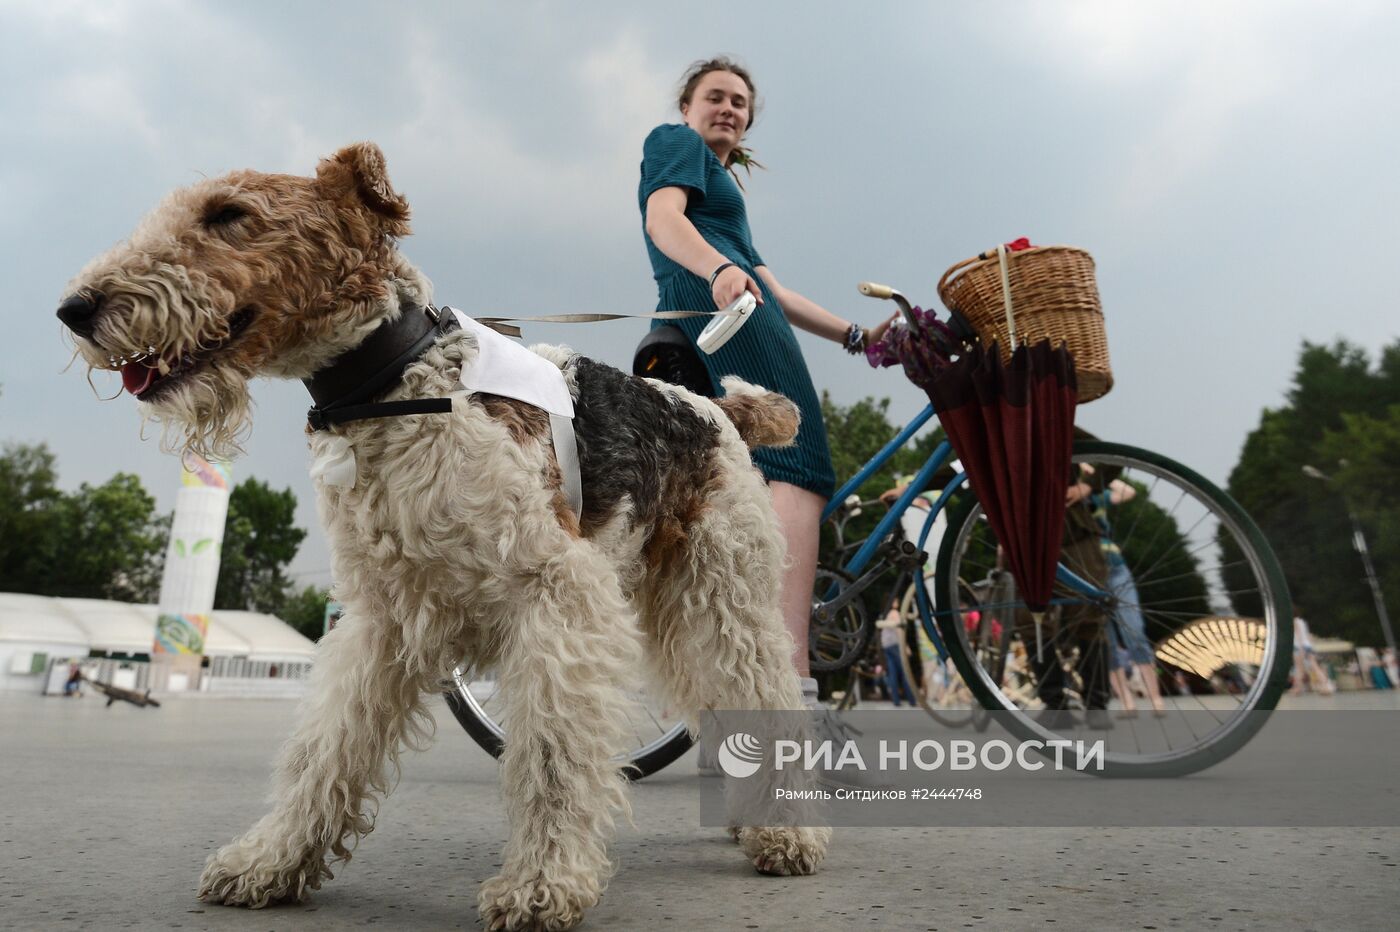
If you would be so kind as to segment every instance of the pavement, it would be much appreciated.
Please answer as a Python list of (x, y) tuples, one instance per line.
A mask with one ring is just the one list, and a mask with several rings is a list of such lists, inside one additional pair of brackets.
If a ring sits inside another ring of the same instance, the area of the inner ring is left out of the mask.
[[(497, 870), (506, 833), (495, 761), (477, 748), (437, 702), (438, 738), (429, 750), (405, 755), (399, 786), (382, 807), (376, 829), (307, 903), (252, 911), (205, 905), (194, 898), (204, 859), (264, 813), (270, 763), (294, 721), (295, 701), (169, 698), (161, 708), (105, 707), (102, 700), (0, 694), (0, 929), (214, 929), (218, 930), (475, 929), (477, 887)], [(1400, 929), (1400, 830), (1389, 828), (1044, 828), (838, 829), (830, 855), (818, 874), (804, 879), (757, 876), (721, 830), (699, 827), (698, 778), (692, 754), (634, 787), (634, 826), (622, 825), (612, 851), (619, 867), (602, 902), (588, 914), (582, 929), (649, 930), (665, 924), (704, 930), (787, 929), (1011, 930), (1028, 929)], [(1288, 704), (1329, 703), (1396, 709), (1395, 694), (1284, 701)]]

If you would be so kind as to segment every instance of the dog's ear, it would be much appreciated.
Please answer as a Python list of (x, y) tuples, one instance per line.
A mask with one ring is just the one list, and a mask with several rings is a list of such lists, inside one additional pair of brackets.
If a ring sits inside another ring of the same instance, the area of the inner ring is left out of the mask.
[(317, 180), (333, 198), (353, 197), (383, 220), (388, 234), (396, 236), (406, 235), (410, 232), (408, 222), (410, 212), (407, 200), (394, 190), (388, 176), (384, 156), (378, 146), (371, 142), (361, 142), (345, 147), (332, 156), (321, 161), (317, 168)]

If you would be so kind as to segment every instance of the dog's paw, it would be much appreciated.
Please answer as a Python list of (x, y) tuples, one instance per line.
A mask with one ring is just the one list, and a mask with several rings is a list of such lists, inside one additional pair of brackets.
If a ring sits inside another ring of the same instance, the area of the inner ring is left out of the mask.
[(740, 830), (738, 841), (745, 854), (759, 873), (781, 876), (812, 875), (824, 858), (831, 836), (830, 828), (777, 827), (751, 827)]
[(538, 875), (523, 881), (518, 878), (499, 875), (483, 883), (479, 896), (479, 907), (482, 920), (489, 932), (525, 930), (547, 930), (553, 932), (572, 928), (581, 921), (585, 910), (596, 904), (600, 894), (596, 884), (574, 878), (549, 881)]
[(290, 858), (286, 850), (266, 849), (246, 836), (227, 845), (209, 859), (201, 876), (198, 897), (210, 903), (259, 909), (278, 902), (305, 900), (311, 890), (318, 889), (322, 880), (332, 878), (332, 873), (320, 857)]

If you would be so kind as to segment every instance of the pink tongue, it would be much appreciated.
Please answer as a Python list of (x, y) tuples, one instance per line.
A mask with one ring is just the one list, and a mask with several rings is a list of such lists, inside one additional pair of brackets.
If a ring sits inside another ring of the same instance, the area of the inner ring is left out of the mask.
[(121, 370), (124, 388), (134, 395), (139, 396), (147, 390), (159, 376), (158, 369), (140, 362), (132, 362), (123, 366)]

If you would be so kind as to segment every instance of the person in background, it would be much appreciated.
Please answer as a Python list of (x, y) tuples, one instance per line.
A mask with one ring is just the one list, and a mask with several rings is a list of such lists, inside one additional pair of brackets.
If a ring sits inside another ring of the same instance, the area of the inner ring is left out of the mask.
[[(1112, 534), (1110, 510), (1133, 500), (1138, 492), (1132, 485), (1115, 478), (1102, 491), (1094, 491), (1088, 483), (1083, 484), (1081, 490), (1101, 533), (1100, 543), (1107, 569), (1105, 588), (1115, 596), (1114, 616), (1110, 625), (1113, 641), (1109, 657), (1111, 685), (1123, 706), (1121, 716), (1129, 718), (1136, 717), (1137, 710), (1128, 676), (1135, 668), (1156, 717), (1166, 716), (1155, 666), (1155, 657), (1146, 631), (1135, 580)], [(1080, 467), (1092, 474), (1092, 468), (1086, 464)]]
[(905, 697), (911, 707), (918, 704), (905, 671), (904, 652), (908, 649), (905, 642), (903, 618), (897, 602), (877, 624), (880, 633), (885, 672), (885, 682), (892, 704), (897, 708)]
[(81, 686), (83, 679), (83, 675), (79, 665), (77, 662), (70, 664), (68, 678), (65, 683), (63, 696), (76, 696), (81, 697)]
[(1322, 669), (1317, 659), (1308, 624), (1303, 617), (1303, 609), (1301, 605), (1294, 605), (1294, 673), (1291, 694), (1295, 696), (1301, 696), (1311, 680), (1320, 695), (1330, 695), (1336, 690), (1328, 676)]

